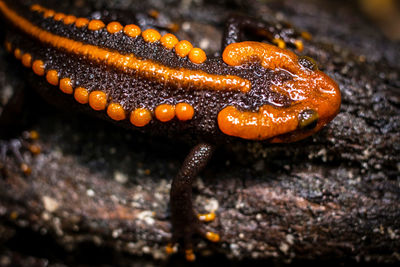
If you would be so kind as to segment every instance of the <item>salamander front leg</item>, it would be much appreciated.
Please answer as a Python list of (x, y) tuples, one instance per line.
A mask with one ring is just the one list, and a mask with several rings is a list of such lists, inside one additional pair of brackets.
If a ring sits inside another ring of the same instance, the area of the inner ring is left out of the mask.
[(15, 92), (3, 109), (2, 113), (0, 115), (0, 176), (7, 177), (6, 158), (9, 153), (13, 159), (17, 161), (21, 171), (26, 175), (30, 175), (31, 169), (24, 159), (21, 153), (22, 149), (28, 149), (33, 155), (40, 153), (40, 147), (32, 142), (38, 138), (38, 133), (35, 131), (26, 131), (22, 132), (21, 129), (22, 121), (23, 105), (25, 97), (24, 90), (20, 89)]
[(249, 35), (255, 36), (273, 43), (281, 48), (284, 48), (288, 45), (294, 47), (300, 51), (303, 49), (303, 44), (301, 38), (307, 40), (311, 39), (311, 35), (307, 32), (300, 32), (295, 29), (288, 23), (270, 23), (245, 16), (239, 15), (231, 15), (227, 21), (224, 32), (222, 44), (222, 51), (230, 44), (244, 41), (246, 34)]
[(203, 219), (194, 212), (192, 202), (192, 185), (193, 181), (200, 171), (203, 170), (211, 157), (214, 150), (214, 146), (209, 144), (203, 143), (194, 147), (186, 158), (178, 174), (173, 180), (170, 195), (170, 202), (172, 218), (173, 235), (171, 244), (167, 246), (167, 252), (172, 252), (172, 245), (178, 242), (183, 243), (187, 260), (192, 262), (195, 258), (193, 251), (192, 239), (193, 235), (198, 234), (213, 242), (219, 242), (219, 235), (212, 232), (207, 231), (202, 224), (201, 221), (207, 221), (207, 219)]

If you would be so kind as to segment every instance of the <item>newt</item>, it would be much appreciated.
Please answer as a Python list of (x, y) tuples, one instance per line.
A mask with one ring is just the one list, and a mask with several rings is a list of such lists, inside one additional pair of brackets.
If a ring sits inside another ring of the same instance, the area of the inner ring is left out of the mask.
[[(44, 6), (50, 1), (38, 1), (33, 4), (18, 0), (0, 0), (0, 15), (4, 21), (7, 33), (5, 43), (6, 50), (48, 84), (35, 89), (38, 93), (50, 102), (65, 101), (72, 108), (112, 122), (123, 127), (148, 133), (186, 139), (196, 143), (173, 180), (170, 193), (171, 220), (173, 229), (171, 242), (167, 247), (167, 252), (172, 252), (174, 243), (182, 244), (188, 261), (195, 260), (191, 236), (198, 234), (213, 242), (219, 241), (219, 235), (205, 230), (201, 222), (214, 219), (214, 214), (197, 216), (192, 207), (192, 183), (195, 178), (207, 165), (216, 147), (222, 143), (246, 140), (250, 142), (283, 143), (295, 142), (316, 133), (336, 116), (339, 111), (341, 100), (339, 87), (332, 79), (318, 69), (314, 60), (305, 56), (299, 56), (284, 47), (288, 45), (302, 51), (303, 44), (300, 38), (307, 39), (307, 34), (299, 34), (290, 27), (278, 29), (269, 23), (242, 16), (232, 16), (226, 23), (220, 56), (210, 57), (202, 50), (170, 33), (162, 33), (155, 27), (142, 28), (130, 21), (118, 21), (106, 16), (100, 18), (80, 17)], [(18, 154), (19, 145), (3, 143), (1, 149), (4, 158), (8, 150), (12, 150), (21, 163), (25, 164)], [(0, 118), (4, 130), (11, 129), (12, 119), (4, 119), (9, 112), (6, 108)], [(247, 31), (270, 42), (244, 40), (243, 36)], [(17, 104), (10, 104), (11, 109)]]

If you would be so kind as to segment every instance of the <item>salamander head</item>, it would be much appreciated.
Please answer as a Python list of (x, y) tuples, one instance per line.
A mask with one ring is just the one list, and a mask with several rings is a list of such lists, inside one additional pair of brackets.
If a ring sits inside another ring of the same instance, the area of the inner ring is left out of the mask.
[(264, 68), (275, 70), (284, 70), (291, 74), (292, 79), (272, 85), (269, 89), (285, 96), (291, 100), (291, 104), (285, 108), (267, 104), (259, 107), (257, 112), (239, 110), (233, 106), (227, 106), (218, 113), (218, 124), (221, 131), (228, 135), (253, 140), (267, 140), (271, 142), (293, 142), (304, 138), (318, 131), (336, 116), (339, 110), (341, 100), (339, 86), (329, 77), (317, 69), (314, 61), (307, 57), (299, 57), (287, 50), (263, 43), (255, 42), (244, 42), (228, 45), (223, 54), (224, 62), (232, 66), (238, 66), (251, 61), (258, 60)]

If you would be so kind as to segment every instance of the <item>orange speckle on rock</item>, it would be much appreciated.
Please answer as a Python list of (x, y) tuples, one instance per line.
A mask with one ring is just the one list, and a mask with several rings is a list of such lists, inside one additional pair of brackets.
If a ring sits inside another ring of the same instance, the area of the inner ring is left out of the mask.
[(89, 94), (88, 90), (82, 87), (77, 87), (79, 88), (76, 88), (74, 93), (74, 97), (76, 101), (82, 104), (87, 104), (89, 100)]
[(141, 30), (138, 26), (133, 24), (128, 24), (130, 25), (126, 25), (123, 30), (126, 35), (130, 37), (134, 38), (140, 35), (141, 34)]
[(75, 20), (75, 25), (77, 28), (81, 28), (88, 25), (89, 24), (89, 20), (86, 18), (84, 18), (80, 17), (82, 18), (77, 18), (76, 22)]
[(26, 53), (22, 55), (22, 64), (26, 67), (30, 68), (32, 64), (32, 56), (28, 53)]
[(107, 113), (110, 118), (117, 121), (124, 120), (126, 117), (125, 111), (123, 107), (120, 104), (116, 103), (110, 103), (107, 108)]
[(304, 31), (305, 32), (301, 32), (301, 37), (308, 41), (309, 41), (313, 38), (312, 37), (311, 33)]
[(58, 72), (55, 70), (49, 70), (46, 75), (46, 80), (51, 84), (55, 86), (57, 86), (59, 81)]
[(118, 22), (117, 22), (113, 21), (115, 22), (110, 22), (107, 26), (107, 31), (112, 34), (119, 32), (123, 29), (123, 26)]
[(173, 244), (171, 243), (169, 243), (166, 247), (165, 249), (167, 254), (171, 254), (176, 252), (176, 249), (175, 249)]
[(214, 242), (219, 242), (220, 240), (220, 236), (218, 234), (211, 232), (207, 232), (206, 235), (206, 237), (209, 241)]
[(157, 30), (152, 29), (148, 29), (144, 31), (143, 31), (142, 35), (143, 39), (147, 42), (151, 42), (151, 43), (159, 41), (161, 39), (161, 35), (160, 34)]
[(59, 87), (61, 91), (67, 94), (71, 94), (73, 93), (73, 89), (71, 80), (68, 78), (62, 78), (60, 81)]
[(186, 103), (178, 103), (175, 108), (176, 117), (180, 120), (183, 121), (191, 120), (193, 118), (194, 114), (194, 109), (190, 104)]
[(157, 106), (155, 110), (155, 115), (158, 120), (162, 122), (166, 122), (172, 120), (175, 116), (175, 107), (172, 105), (166, 104), (162, 104), (158, 106)]
[(195, 254), (194, 254), (192, 249), (189, 249), (185, 250), (185, 256), (186, 260), (190, 262), (194, 262), (196, 258)]
[(100, 20), (91, 20), (88, 25), (88, 29), (94, 31), (96, 31), (101, 29), (105, 27), (105, 24)]
[(154, 18), (158, 18), (159, 16), (159, 12), (156, 10), (153, 9), (148, 12), (149, 16), (153, 17)]
[(161, 38), (161, 43), (165, 48), (170, 49), (174, 48), (175, 46), (179, 41), (175, 35), (168, 33)]
[(32, 65), (32, 70), (33, 68), (34, 73), (40, 76), (43, 76), (44, 74), (44, 64), (42, 60), (35, 60)]
[(200, 64), (204, 62), (207, 58), (206, 54), (205, 53), (202, 49), (198, 48), (194, 48), (190, 51), (189, 56), (189, 58), (193, 63)]
[(150, 122), (152, 118), (151, 113), (150, 111), (144, 108), (138, 108), (131, 112), (130, 118), (130, 122), (135, 126), (140, 127), (142, 127), (146, 125)]
[(179, 24), (176, 23), (172, 23), (170, 24), (166, 27), (170, 30), (169, 31), (173, 32), (177, 32), (180, 28)]
[(26, 175), (30, 175), (32, 171), (30, 167), (25, 163), (21, 163), (20, 166), (21, 171)]
[(89, 94), (89, 105), (95, 110), (104, 110), (107, 104), (107, 96), (104, 92), (100, 91), (94, 91)]
[(33, 155), (36, 155), (40, 154), (41, 150), (40, 146), (33, 144), (31, 145), (29, 145), (28, 148)]
[(175, 47), (176, 54), (181, 57), (186, 57), (190, 52), (193, 48), (193, 46), (190, 42), (186, 40), (183, 40), (178, 43), (177, 44)]

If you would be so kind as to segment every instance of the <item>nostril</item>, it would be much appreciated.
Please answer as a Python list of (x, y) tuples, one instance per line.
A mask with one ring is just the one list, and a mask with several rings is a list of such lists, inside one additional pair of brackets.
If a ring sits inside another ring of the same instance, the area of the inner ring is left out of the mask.
[(310, 130), (316, 127), (319, 119), (319, 115), (317, 111), (310, 109), (306, 109), (299, 113), (298, 118), (298, 126), (301, 130), (302, 129)]
[(318, 70), (317, 64), (315, 60), (310, 57), (306, 56), (300, 56), (298, 59), (298, 63), (302, 66), (310, 70), (314, 70), (312, 71)]

